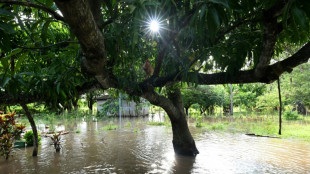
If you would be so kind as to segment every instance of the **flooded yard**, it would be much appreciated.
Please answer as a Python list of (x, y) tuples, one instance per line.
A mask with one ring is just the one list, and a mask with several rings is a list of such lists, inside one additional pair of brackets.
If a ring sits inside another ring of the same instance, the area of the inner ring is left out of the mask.
[[(60, 153), (56, 153), (54, 147), (50, 145), (51, 141), (49, 137), (42, 137), (42, 141), (39, 149), (39, 153), (37, 157), (32, 157), (32, 147), (14, 149), (13, 157), (8, 160), (0, 159), (0, 173), (94, 173), (194, 173), (278, 173), (310, 173), (310, 142), (305, 142), (272, 138), (255, 137), (238, 134), (226, 133), (207, 130), (203, 128), (196, 128), (190, 122), (190, 130), (196, 142), (197, 147), (200, 152), (196, 157), (187, 157), (175, 155), (172, 146), (172, 134), (171, 127), (167, 126), (158, 126), (146, 125), (151, 118), (123, 118), (120, 125), (119, 119), (107, 120), (76, 120), (66, 121), (62, 124), (55, 125), (56, 130), (63, 130), (71, 132), (61, 136), (61, 142), (62, 148)], [(114, 130), (105, 130), (103, 127), (113, 123), (119, 126)], [(44, 131), (45, 126), (40, 126), (41, 131)]]

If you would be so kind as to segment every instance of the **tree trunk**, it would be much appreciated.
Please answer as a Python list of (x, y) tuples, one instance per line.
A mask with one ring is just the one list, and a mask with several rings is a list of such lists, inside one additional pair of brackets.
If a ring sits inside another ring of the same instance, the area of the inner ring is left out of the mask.
[(34, 139), (34, 143), (33, 145), (34, 147), (32, 156), (37, 156), (38, 150), (38, 134), (37, 130), (36, 125), (32, 116), (27, 106), (27, 105), (22, 103), (21, 105), (24, 110), (29, 121), (32, 128)]
[(189, 156), (194, 156), (198, 154), (199, 154), (199, 152), (196, 147), (195, 142), (189, 130), (188, 125), (186, 119), (186, 115), (184, 111), (184, 108), (180, 90), (178, 89), (174, 89), (172, 93), (171, 90), (168, 94), (168, 98), (165, 97), (157, 94), (154, 91), (143, 94), (143, 97), (147, 99), (153, 104), (161, 107), (165, 110), (169, 117), (172, 125), (173, 137), (173, 141), (172, 141), (175, 153), (177, 154)]
[(168, 97), (172, 102), (176, 109), (172, 110), (167, 110), (164, 108), (168, 115), (171, 121), (173, 134), (173, 145), (175, 153), (183, 155), (196, 156), (199, 152), (196, 147), (195, 142), (189, 130), (188, 125), (186, 119), (186, 115), (183, 108), (184, 108), (181, 93), (179, 89), (174, 89), (174, 90), (169, 93), (168, 92)]
[(71, 113), (73, 108), (72, 105), (71, 100), (68, 100), (67, 104), (66, 105), (65, 109), (67, 109), (68, 113)]
[(78, 109), (78, 98), (76, 99), (72, 99), (72, 103), (74, 107), (74, 110), (77, 111)]
[(169, 118), (178, 116), (180, 118), (173, 120), (171, 120), (173, 135), (173, 141), (172, 141), (175, 153), (177, 154), (191, 156), (196, 156), (199, 152), (196, 147), (195, 142), (189, 130), (188, 125), (186, 120), (186, 116), (184, 112), (174, 112), (176, 113), (172, 113), (168, 114)]
[(278, 88), (279, 102), (280, 106), (279, 107), (279, 130), (278, 134), (281, 135), (282, 129), (282, 106), (281, 93), (280, 82), (280, 78), (277, 80), (278, 84)]
[(88, 93), (90, 94), (87, 96), (88, 103), (88, 107), (90, 111), (91, 113), (93, 109), (94, 99), (93, 100), (94, 97), (92, 93)]
[(186, 114), (188, 117), (189, 115), (189, 108), (185, 108)]
[(232, 84), (229, 84), (230, 88), (230, 99), (231, 103), (230, 104), (230, 115), (233, 115), (233, 93)]

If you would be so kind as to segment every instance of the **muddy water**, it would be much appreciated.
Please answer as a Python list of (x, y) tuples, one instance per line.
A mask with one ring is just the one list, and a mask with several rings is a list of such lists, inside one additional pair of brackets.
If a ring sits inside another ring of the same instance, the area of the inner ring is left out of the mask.
[[(32, 148), (14, 149), (14, 157), (7, 161), (0, 159), (0, 173), (76, 173), (168, 173), (230, 173), (302, 173), (310, 173), (310, 143), (306, 143), (289, 140), (255, 137), (238, 134), (222, 133), (204, 130), (203, 128), (196, 128), (190, 125), (190, 129), (196, 141), (196, 144), (200, 152), (195, 158), (189, 157), (178, 156), (174, 154), (171, 141), (172, 137), (171, 127), (159, 126), (151, 126), (146, 124), (149, 118), (139, 119), (122, 119), (122, 125), (120, 129), (108, 131), (101, 128), (112, 122), (119, 124), (118, 120), (98, 121), (65, 121), (63, 125), (58, 125), (57, 129), (64, 129), (72, 132), (62, 136), (62, 149), (60, 153), (56, 153), (49, 138), (42, 138), (38, 157), (31, 157), (32, 152)], [(80, 133), (75, 133), (76, 128), (80, 130)]]

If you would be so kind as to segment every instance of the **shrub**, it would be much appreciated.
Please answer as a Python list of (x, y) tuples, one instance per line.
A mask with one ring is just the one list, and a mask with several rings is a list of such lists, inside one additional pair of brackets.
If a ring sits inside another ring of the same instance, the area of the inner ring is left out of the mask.
[(15, 112), (11, 113), (5, 114), (4, 115), (0, 115), (0, 156), (4, 156), (6, 160), (7, 159), (9, 158), (15, 140), (20, 138), (20, 135), (25, 127), (24, 125), (18, 123), (14, 118)]
[(202, 116), (198, 116), (197, 118), (196, 116), (196, 127), (202, 127)]
[(298, 119), (298, 115), (297, 111), (288, 111), (284, 112), (284, 118), (287, 120), (297, 120)]
[[(33, 139), (34, 135), (33, 137), (33, 131), (31, 130), (29, 131), (27, 131), (24, 136), (24, 138), (26, 142), (27, 146), (33, 146), (34, 138)], [(41, 137), (39, 131), (38, 133), (38, 143), (40, 144), (41, 141)]]

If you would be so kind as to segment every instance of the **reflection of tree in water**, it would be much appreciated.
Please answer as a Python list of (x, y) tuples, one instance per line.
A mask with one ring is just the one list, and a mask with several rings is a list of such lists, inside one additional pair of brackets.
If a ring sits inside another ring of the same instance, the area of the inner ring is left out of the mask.
[(183, 173), (181, 174), (191, 173), (192, 170), (196, 159), (196, 157), (192, 157), (177, 155), (175, 155), (175, 159), (173, 168), (173, 172), (176, 173)]

